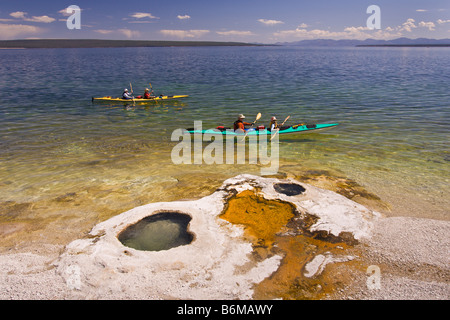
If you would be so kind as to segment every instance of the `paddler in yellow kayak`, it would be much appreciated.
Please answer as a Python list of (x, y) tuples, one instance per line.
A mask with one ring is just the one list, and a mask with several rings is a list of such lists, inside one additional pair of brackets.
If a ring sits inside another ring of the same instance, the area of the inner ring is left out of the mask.
[(127, 88), (125, 88), (123, 93), (122, 96), (123, 99), (128, 99), (130, 100), (135, 99), (134, 96), (133, 96), (129, 93)]
[(150, 92), (148, 88), (146, 88), (145, 91), (143, 98), (146, 99), (151, 99), (156, 97), (153, 95), (154, 91), (152, 89)]

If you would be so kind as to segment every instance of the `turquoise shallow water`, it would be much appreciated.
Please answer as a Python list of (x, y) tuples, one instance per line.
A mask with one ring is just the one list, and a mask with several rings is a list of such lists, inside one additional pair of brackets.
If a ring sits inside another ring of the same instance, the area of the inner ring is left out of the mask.
[[(374, 48), (200, 47), (196, 48), (136, 48), (78, 49), (0, 50), (0, 158), (0, 200), (3, 204), (2, 222), (29, 221), (43, 215), (60, 221), (69, 210), (74, 224), (90, 215), (89, 223), (124, 210), (143, 203), (204, 196), (218, 186), (225, 178), (246, 172), (260, 174), (258, 165), (173, 165), (169, 154), (176, 143), (169, 141), (174, 129), (193, 127), (194, 121), (201, 120), (206, 128), (233, 124), (238, 113), (244, 113), (251, 122), (258, 112), (262, 113), (261, 123), (267, 124), (272, 114), (282, 120), (290, 115), (288, 125), (301, 122), (318, 123), (340, 122), (340, 126), (324, 133), (284, 138), (280, 141), (280, 171), (296, 174), (298, 170), (329, 170), (354, 180), (392, 206), (392, 214), (448, 219), (450, 98), (450, 52), (448, 48)], [(122, 105), (92, 104), (91, 96), (118, 95), (131, 83), (136, 94), (141, 94), (150, 81), (157, 94), (189, 94), (190, 98), (155, 105), (126, 108)], [(90, 211), (84, 208), (87, 202), (92, 206)]]

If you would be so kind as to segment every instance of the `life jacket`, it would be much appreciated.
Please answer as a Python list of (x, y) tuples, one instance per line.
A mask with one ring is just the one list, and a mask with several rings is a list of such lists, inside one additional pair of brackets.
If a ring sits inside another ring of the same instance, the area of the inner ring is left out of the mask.
[(125, 99), (133, 99), (133, 98), (128, 92), (124, 92), (122, 95), (122, 98)]
[(234, 122), (234, 129), (235, 131), (239, 129), (244, 130), (245, 130), (245, 128), (243, 122), (240, 120), (238, 120)]

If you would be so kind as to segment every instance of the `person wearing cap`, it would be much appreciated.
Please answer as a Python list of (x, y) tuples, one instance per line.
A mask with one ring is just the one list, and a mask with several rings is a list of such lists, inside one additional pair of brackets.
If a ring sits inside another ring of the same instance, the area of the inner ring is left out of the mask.
[(128, 93), (128, 89), (125, 88), (123, 93), (122, 96), (123, 99), (134, 99), (134, 97), (130, 94)]
[(234, 122), (234, 131), (240, 130), (245, 131), (245, 125), (253, 125), (253, 123), (244, 122), (245, 116), (242, 114), (241, 113), (238, 117), (238, 120)]
[(153, 90), (152, 89), (151, 93), (147, 87), (145, 90), (144, 97), (144, 99), (150, 99), (155, 97), (151, 94), (153, 94)]
[(272, 116), (271, 119), (270, 126), (269, 124), (270, 130), (271, 131), (272, 131), (276, 129), (277, 129), (278, 126), (276, 117), (274, 116)]

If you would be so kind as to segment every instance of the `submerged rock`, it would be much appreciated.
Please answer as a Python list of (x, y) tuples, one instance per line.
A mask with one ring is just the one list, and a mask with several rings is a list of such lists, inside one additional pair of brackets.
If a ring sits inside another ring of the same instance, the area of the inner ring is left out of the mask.
[[(331, 289), (320, 283), (323, 270), (328, 268), (328, 264), (353, 260), (343, 254), (344, 248), (370, 235), (373, 222), (381, 215), (338, 194), (290, 179), (284, 180), (247, 175), (240, 175), (225, 181), (216, 192), (199, 200), (152, 203), (125, 212), (95, 226), (87, 237), (70, 243), (55, 264), (59, 273), (70, 283), (79, 283), (75, 288), (90, 298), (103, 298), (102, 293), (124, 297), (123, 290), (131, 297), (147, 293), (149, 299), (219, 299), (288, 298), (317, 297)], [(155, 251), (142, 251), (125, 246), (119, 239), (119, 235), (129, 227), (144, 219), (157, 215), (163, 212), (176, 212), (190, 217), (188, 228), (193, 237), (192, 242), (165, 250)], [(301, 186), (302, 191), (296, 194), (278, 191), (280, 186), (293, 185)], [(327, 263), (318, 263), (321, 272), (312, 273), (314, 256), (325, 257), (347, 257), (322, 259)], [(286, 286), (280, 286), (281, 281), (269, 281), (278, 278), (286, 282)], [(67, 272), (75, 268), (79, 273)], [(310, 280), (303, 275), (313, 275)], [(309, 263), (308, 271), (302, 270)], [(296, 265), (289, 265), (294, 260)]]

